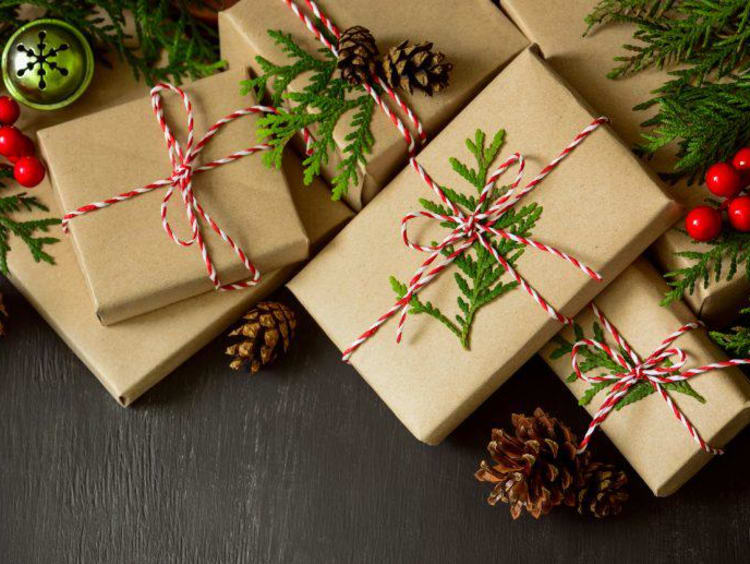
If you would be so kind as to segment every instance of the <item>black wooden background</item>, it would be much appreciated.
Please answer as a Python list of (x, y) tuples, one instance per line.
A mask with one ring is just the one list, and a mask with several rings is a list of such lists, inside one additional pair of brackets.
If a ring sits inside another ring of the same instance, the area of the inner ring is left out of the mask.
[[(120, 408), (20, 295), (2, 281), (0, 287), (12, 316), (7, 337), (0, 344), (0, 563), (116, 562), (580, 562), (747, 562), (750, 537), (750, 431), (732, 442), (728, 454), (715, 460), (676, 495), (656, 500), (633, 473), (632, 499), (623, 517), (608, 521), (585, 520), (565, 509), (538, 521), (525, 517), (513, 523), (504, 506), (491, 508), (484, 502), (487, 489), (472, 478), (494, 424), (507, 424), (512, 411), (531, 411), (537, 403), (566, 419), (581, 433), (588, 419), (559, 381), (535, 358), (439, 447), (428, 447), (414, 440), (355, 372), (340, 362), (337, 350), (304, 312), (295, 350), (272, 370), (251, 378), (226, 369), (221, 339), (214, 342), (129, 409)], [(595, 446), (615, 460), (623, 460), (601, 437)], [(293, 301), (284, 290), (278, 296)]]

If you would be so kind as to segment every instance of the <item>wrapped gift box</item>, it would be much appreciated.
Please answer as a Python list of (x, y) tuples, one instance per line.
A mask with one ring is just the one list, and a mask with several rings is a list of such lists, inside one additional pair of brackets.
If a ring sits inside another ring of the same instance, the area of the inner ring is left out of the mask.
[[(421, 93), (399, 93), (420, 119), (428, 136), (439, 131), (508, 61), (528, 44), (521, 34), (491, 3), (484, 0), (465, 0), (459, 3), (448, 0), (424, 0), (417, 2), (403, 2), (383, 0), (377, 2), (320, 2), (320, 7), (342, 31), (353, 25), (363, 25), (373, 33), (381, 53), (407, 39), (413, 42), (433, 41), (436, 49), (444, 53), (454, 65), (449, 88), (431, 98)], [(280, 30), (292, 34), (295, 41), (310, 53), (316, 54), (322, 46), (282, 0), (245, 0), (220, 14), (219, 20), (222, 56), (234, 68), (250, 66), (255, 73), (261, 72), (256, 55), (280, 65), (288, 59), (268, 34), (268, 30)], [(358, 185), (350, 187), (346, 200), (354, 209), (359, 210), (385, 185), (406, 161), (407, 151), (402, 137), (384, 114), (376, 110), (372, 123), (375, 144), (366, 166), (362, 168)], [(347, 145), (348, 119), (342, 119), (333, 135), (339, 148)], [(341, 162), (340, 151), (332, 157), (323, 174), (329, 179), (335, 176), (337, 163)], [(314, 18), (304, 2), (298, 2), (302, 12)], [(305, 85), (294, 82), (290, 87), (299, 90)], [(450, 22), (450, 33), (446, 33), (446, 22)], [(405, 124), (409, 126), (405, 116), (400, 114)]]
[[(197, 245), (186, 249), (175, 244), (165, 233), (158, 212), (167, 187), (71, 220), (70, 227), (73, 245), (95, 305), (95, 312), (103, 324), (110, 325), (214, 289)], [(152, 111), (149, 95), (133, 101), (40, 131), (39, 140), (61, 208), (67, 212), (173, 175), (163, 133)], [(265, 167), (257, 154), (193, 176), (193, 190), (201, 205), (246, 253), (261, 275), (305, 259), (308, 253), (308, 241), (283, 174)], [(192, 84), (186, 90), (193, 104), (196, 141), (219, 119), (252, 104), (251, 100), (239, 96), (238, 85), (245, 75), (241, 70), (212, 76)], [(250, 131), (257, 116), (248, 116), (221, 129), (202, 150), (196, 164), (209, 162), (254, 145)], [(232, 248), (199, 219), (206, 244), (222, 284), (237, 282), (251, 276)], [(185, 147), (187, 136), (187, 119), (181, 98), (168, 92), (163, 95), (166, 120), (177, 140)], [(177, 235), (187, 239), (190, 229), (179, 193), (173, 195), (169, 218)]]
[[(575, 256), (603, 275), (604, 282), (596, 282), (565, 261), (530, 248), (518, 260), (518, 271), (539, 293), (565, 315), (574, 315), (648, 247), (682, 212), (607, 126), (593, 132), (517, 208), (534, 201), (543, 208), (531, 237)], [(401, 345), (395, 339), (396, 319), (391, 320), (350, 357), (352, 364), (417, 438), (432, 445), (439, 442), (561, 329), (559, 325), (521, 288), (511, 289), (476, 313), (468, 351), (454, 334), (427, 313), (409, 316)], [(343, 351), (399, 298), (388, 276), (407, 282), (427, 256), (404, 246), (398, 223), (405, 214), (419, 208), (419, 198), (437, 198), (410, 167), (404, 171), (344, 229), (288, 286), (338, 347)], [(481, 128), (490, 136), (503, 127), (507, 132), (507, 146), (502, 152), (505, 156), (517, 151), (527, 156), (527, 174), (529, 179), (555, 158), (592, 119), (593, 115), (533, 51), (527, 50), (512, 62), (417, 158), (437, 183), (466, 194), (471, 193), (448, 161), (452, 155), (471, 163), (464, 141)], [(460, 284), (454, 281), (455, 264), (418, 294), (421, 302), (439, 308), (449, 321), (464, 310), (456, 307)], [(442, 240), (449, 232), (435, 221), (413, 228), (413, 238), (424, 244)], [(507, 172), (507, 184), (516, 174), (515, 169)], [(512, 281), (506, 273), (499, 280)]]
[[(712, 457), (694, 441), (659, 394), (654, 393), (612, 412), (602, 425), (603, 430), (656, 495), (663, 496), (673, 493), (702, 468)], [(619, 276), (610, 286), (595, 299), (595, 304), (635, 351), (645, 358), (652, 353), (663, 340), (684, 324), (695, 321), (695, 317), (682, 302), (676, 302), (665, 308), (660, 306), (660, 300), (667, 288), (662, 278), (647, 261), (641, 259)], [(705, 403), (683, 393), (670, 392), (671, 397), (707, 442), (714, 447), (722, 447), (750, 421), (750, 384), (738, 367), (704, 373), (689, 380), (690, 386), (704, 399)], [(704, 330), (696, 330), (680, 337), (674, 344), (688, 353), (689, 361), (685, 369), (725, 360), (725, 356), (709, 338)], [(579, 400), (591, 385), (582, 380), (568, 381), (572, 372), (570, 355), (557, 356), (553, 354), (561, 344), (552, 342), (541, 351), (541, 356), (566, 383)], [(586, 337), (593, 338), (594, 312), (588, 307), (575, 319)], [(593, 416), (602, 403), (606, 392), (601, 392), (585, 407)], [(567, 328), (559, 335), (571, 344), (576, 340), (572, 328)], [(611, 337), (606, 343), (613, 345)]]
[[(567, 0), (501, 0), (501, 5), (526, 36), (538, 44), (550, 66), (568, 81), (599, 111), (612, 118), (612, 125), (629, 145), (634, 146), (641, 138), (641, 123), (654, 114), (657, 108), (647, 111), (633, 111), (634, 106), (650, 98), (652, 93), (667, 80), (667, 70), (652, 69), (626, 78), (611, 80), (604, 75), (614, 66), (613, 58), (623, 52), (622, 45), (632, 42), (632, 28), (626, 25), (609, 25), (596, 30), (587, 38), (581, 37), (586, 28), (584, 17), (597, 5), (595, 0), (571, 2)], [(700, 283), (693, 294), (684, 296), (694, 312), (708, 322), (721, 324), (730, 320), (746, 302), (750, 289), (750, 281), (740, 273), (731, 280), (712, 281), (707, 288)], [(697, 244), (681, 231), (673, 229), (666, 232), (653, 247), (660, 264), (668, 272), (693, 265), (689, 259), (675, 255), (681, 251), (707, 251), (710, 245)], [(669, 187), (670, 194), (677, 200), (689, 207), (703, 203), (710, 194), (704, 186), (689, 186), (684, 181)], [(660, 172), (671, 171), (675, 162), (676, 146), (670, 146), (657, 153), (648, 165)], [(676, 227), (684, 227), (681, 220)], [(727, 264), (723, 272), (730, 270)]]
[[(109, 327), (102, 326), (96, 318), (86, 283), (78, 264), (71, 241), (56, 228), (51, 233), (62, 240), (48, 249), (57, 262), (54, 266), (35, 263), (19, 242), (10, 241), (15, 249), (9, 254), (10, 280), (94, 374), (113, 397), (122, 405), (128, 405), (216, 337), (249, 307), (285, 282), (295, 267), (288, 267), (265, 274), (260, 286), (251, 290), (224, 293), (210, 292)], [(313, 247), (320, 245), (351, 217), (351, 213), (344, 204), (330, 201), (330, 191), (320, 182), (303, 187), (301, 166), (295, 156), (287, 155), (284, 168), (299, 215)], [(50, 125), (53, 118), (64, 120), (100, 110), (111, 104), (142, 97), (149, 90), (144, 84), (135, 82), (129, 68), (117, 64), (113, 70), (97, 67), (97, 78), (85, 96), (64, 112), (45, 115), (25, 108), (19, 126), (30, 135), (39, 124)], [(45, 180), (33, 190), (35, 195), (51, 208), (50, 213), (35, 212), (39, 217), (61, 216), (49, 179)]]

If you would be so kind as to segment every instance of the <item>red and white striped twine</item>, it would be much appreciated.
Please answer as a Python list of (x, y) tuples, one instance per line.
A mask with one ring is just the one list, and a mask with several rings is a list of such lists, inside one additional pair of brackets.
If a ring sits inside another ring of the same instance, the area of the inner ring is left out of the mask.
[[(405, 322), (409, 309), (409, 301), (476, 241), (492, 255), (524, 290), (552, 317), (562, 323), (571, 324), (572, 320), (556, 311), (539, 293), (524, 280), (487, 239), (486, 235), (490, 234), (509, 239), (551, 254), (569, 262), (595, 280), (601, 280), (601, 276), (577, 259), (557, 249), (494, 227), (495, 223), (525, 195), (536, 187), (551, 171), (587, 137), (601, 125), (608, 122), (607, 118), (598, 118), (577, 135), (567, 148), (518, 193), (514, 191), (519, 185), (524, 165), (524, 159), (518, 153), (499, 166), (485, 185), (476, 209), (468, 215), (447, 199), (443, 191), (416, 159), (417, 143), (424, 144), (426, 137), (422, 124), (413, 111), (382, 78), (374, 74), (371, 83), (365, 82), (362, 86), (399, 131), (407, 144), (410, 164), (422, 179), (451, 211), (451, 215), (444, 215), (423, 211), (413, 212), (402, 219), (401, 227), (404, 244), (416, 250), (431, 253), (412, 277), (406, 294), (378, 319), (344, 351), (342, 359), (347, 362), (353, 353), (365, 342), (376, 333), (381, 326), (397, 312), (401, 312), (397, 330), (397, 342), (401, 341)], [(457, 226), (438, 246), (423, 246), (412, 242), (407, 235), (407, 223), (419, 216), (453, 223)], [(483, 213), (481, 209), (498, 178), (514, 163), (519, 163), (519, 173), (509, 192)], [(294, 0), (280, 0), (288, 6), (314, 36), (337, 57), (337, 49), (316, 26)], [(372, 82), (387, 93), (410, 120), (417, 134), (416, 140), (410, 131), (377, 92)], [(322, 11), (314, 0), (304, 0), (307, 6), (333, 36), (339, 39), (340, 31)], [(435, 266), (431, 266), (448, 246), (454, 247), (452, 252)]]
[[(277, 109), (269, 106), (257, 105), (236, 111), (216, 122), (199, 141), (195, 144), (193, 108), (189, 98), (183, 90), (171, 84), (159, 83), (151, 91), (152, 108), (164, 135), (172, 168), (171, 176), (107, 199), (82, 206), (64, 215), (62, 221), (63, 232), (68, 233), (70, 221), (75, 218), (158, 189), (167, 187), (160, 209), (161, 224), (168, 236), (179, 245), (185, 247), (197, 244), (210, 279), (216, 290), (224, 291), (246, 289), (260, 283), (261, 275), (246, 253), (210, 216), (200, 204), (194, 193), (192, 182), (194, 174), (205, 172), (272, 147), (267, 144), (259, 144), (199, 166), (194, 165), (198, 155), (223, 126), (239, 118), (255, 114), (278, 113)], [(197, 218), (202, 218), (233, 250), (250, 274), (249, 278), (243, 281), (227, 284), (222, 284), (207, 248)], [(170, 91), (181, 97), (187, 115), (188, 133), (185, 147), (175, 138), (164, 116), (161, 95), (162, 91)], [(191, 238), (186, 240), (179, 238), (174, 232), (167, 218), (168, 204), (176, 188), (180, 191), (191, 232)], [(304, 133), (308, 151), (313, 139), (306, 129)]]
[[(631, 387), (640, 381), (646, 381), (658, 392), (674, 415), (703, 450), (711, 454), (723, 454), (723, 450), (708, 445), (697, 430), (675, 403), (664, 388), (663, 384), (686, 381), (695, 376), (719, 369), (743, 365), (750, 365), (750, 359), (734, 359), (717, 362), (691, 369), (683, 370), (688, 358), (684, 350), (677, 347), (672, 347), (672, 343), (684, 334), (702, 326), (699, 322), (687, 323), (666, 338), (652, 354), (643, 361), (639, 356), (597, 307), (593, 302), (591, 307), (597, 319), (612, 337), (618, 347), (624, 351), (628, 359), (605, 343), (590, 339), (582, 339), (574, 344), (570, 360), (577, 377), (591, 383), (610, 381), (615, 382), (594, 417), (579, 447), (579, 452), (583, 452), (587, 447), (592, 435), (629, 391)], [(593, 376), (584, 374), (579, 365), (578, 355), (581, 348), (590, 347), (597, 348), (626, 370), (622, 373)]]

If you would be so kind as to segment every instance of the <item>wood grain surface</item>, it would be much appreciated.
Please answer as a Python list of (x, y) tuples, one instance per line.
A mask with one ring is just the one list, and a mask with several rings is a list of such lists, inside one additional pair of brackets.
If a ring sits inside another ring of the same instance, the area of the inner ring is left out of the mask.
[[(505, 506), (493, 508), (484, 503), (487, 489), (472, 478), (494, 424), (508, 424), (512, 411), (530, 412), (537, 403), (567, 420), (581, 433), (588, 419), (556, 377), (535, 358), (439, 447), (424, 446), (412, 438), (351, 368), (341, 363), (337, 351), (311, 319), (302, 312), (299, 338), (293, 352), (273, 369), (251, 378), (226, 369), (221, 340), (214, 342), (129, 409), (120, 408), (25, 301), (4, 280), (0, 283), (10, 313), (9, 334), (0, 344), (0, 563), (340, 562), (746, 562), (750, 530), (750, 432), (743, 432), (730, 446), (728, 454), (715, 460), (675, 496), (656, 500), (632, 472), (632, 498), (623, 517), (609, 521), (584, 520), (565, 510), (538, 521), (525, 517), (513, 523)], [(604, 455), (624, 463), (601, 435), (595, 445)], [(287, 291), (278, 296), (293, 303)]]

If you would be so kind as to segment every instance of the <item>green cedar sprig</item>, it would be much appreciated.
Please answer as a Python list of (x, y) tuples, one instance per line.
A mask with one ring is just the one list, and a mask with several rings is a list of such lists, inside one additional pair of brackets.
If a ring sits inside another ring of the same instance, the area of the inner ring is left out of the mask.
[(635, 107), (637, 111), (657, 106), (658, 114), (642, 124), (648, 130), (637, 150), (645, 154), (652, 154), (670, 144), (677, 143), (679, 150), (673, 173), (665, 175), (674, 181), (685, 176), (690, 183), (701, 178), (711, 164), (731, 157), (738, 148), (750, 142), (750, 65), (750, 3), (745, 0), (602, 0), (586, 19), (590, 29), (602, 23), (617, 22), (635, 24), (634, 42), (623, 47), (629, 54), (614, 58), (619, 64), (607, 75), (611, 78), (619, 78), (651, 68), (676, 68), (652, 98)]
[[(599, 374), (622, 374), (626, 372), (624, 368), (615, 362), (600, 349), (588, 346), (579, 349), (580, 360), (579, 365), (582, 372), (587, 373), (595, 371)], [(631, 387), (614, 409), (619, 410), (654, 393), (655, 389), (647, 381), (639, 381)], [(681, 393), (694, 398), (701, 403), (706, 403), (705, 399), (686, 381), (662, 384), (666, 390)], [(589, 404), (599, 392), (616, 383), (611, 380), (593, 383), (589, 386), (579, 400), (579, 405), (585, 406)], [(552, 341), (560, 346), (550, 353), (550, 359), (558, 359), (572, 354), (573, 344), (558, 334)], [(593, 340), (600, 342), (606, 342), (605, 335), (599, 323), (595, 321), (592, 326)], [(584, 330), (578, 324), (574, 324), (574, 331), (576, 342), (585, 338)], [(632, 361), (624, 350), (620, 349), (620, 353), (632, 368)], [(577, 380), (577, 374), (573, 371), (567, 378), (567, 382), (572, 383)]]
[[(201, 0), (0, 0), (0, 45), (4, 45), (13, 32), (28, 21), (20, 16), (21, 5), (31, 5), (41, 9), (41, 17), (52, 17), (68, 22), (86, 35), (94, 47), (98, 58), (106, 62), (113, 53), (130, 65), (136, 78), (144, 77), (148, 84), (164, 81), (179, 83), (186, 78), (195, 79), (210, 75), (225, 65), (219, 59), (218, 36), (214, 28), (191, 14), (189, 8), (217, 9)], [(135, 28), (132, 34), (128, 32), (127, 14), (134, 16)]]
[[(459, 270), (453, 274), (460, 293), (457, 302), (460, 313), (451, 319), (429, 301), (423, 303), (418, 296), (413, 296), (410, 302), (410, 313), (431, 315), (458, 337), (463, 347), (470, 349), (471, 328), (479, 310), (496, 299), (517, 287), (517, 282), (504, 280), (505, 269), (476, 241), (470, 249), (453, 261)], [(490, 167), (502, 148), (505, 138), (505, 130), (500, 130), (494, 136), (491, 143), (487, 147), (485, 133), (477, 129), (474, 140), (467, 139), (466, 144), (477, 163), (477, 168), (472, 168), (455, 158), (449, 159), (453, 170), (476, 189), (477, 196), (485, 186)], [(529, 237), (542, 212), (542, 207), (532, 202), (518, 211), (511, 209), (493, 225), (499, 229), (504, 229), (524, 237)], [(496, 240), (495, 236), (486, 236), (494, 248), (514, 267), (526, 248), (518, 243), (505, 239)], [(474, 195), (466, 195), (446, 187), (442, 187), (447, 198), (466, 211), (471, 212), (476, 208), (478, 197)], [(450, 209), (429, 200), (420, 199), (420, 203), (426, 210), (445, 215), (451, 215)], [(392, 288), (400, 299), (408, 292), (407, 285), (392, 276), (390, 280)], [(488, 209), (495, 200), (506, 192), (507, 188), (495, 188), (482, 209)], [(451, 229), (456, 227), (455, 222), (443, 222), (441, 226)], [(453, 247), (446, 247), (442, 252), (446, 257), (453, 252)]]
[[(45, 251), (44, 246), (59, 242), (56, 238), (36, 235), (40, 232), (46, 233), (52, 225), (60, 225), (60, 220), (56, 218), (51, 218), (23, 221), (19, 221), (14, 218), (15, 214), (37, 210), (48, 211), (47, 207), (42, 204), (37, 198), (24, 193), (0, 197), (0, 273), (8, 276), (9, 272), (7, 257), (11, 249), (9, 240), (11, 235), (15, 236), (27, 246), (35, 261), (54, 264), (54, 258)], [(0, 167), (0, 179), (12, 177), (12, 171), (6, 167)], [(0, 182), (0, 189), (5, 189), (6, 185)]]
[[(726, 350), (740, 357), (746, 357), (750, 356), (750, 325), (746, 324), (734, 328), (731, 332), (725, 332), (713, 331), (709, 334), (718, 344)], [(750, 308), (741, 311), (744, 315), (750, 315)]]
[(683, 251), (675, 254), (692, 261), (692, 265), (664, 274), (671, 288), (662, 301), (662, 305), (667, 305), (682, 298), (685, 293), (692, 294), (700, 284), (707, 289), (712, 282), (719, 282), (723, 278), (730, 282), (737, 274), (746, 276), (750, 281), (750, 233), (737, 232), (726, 228), (720, 238), (712, 242), (707, 251)]
[[(352, 86), (336, 74), (337, 60), (328, 49), (319, 49), (323, 59), (315, 57), (297, 45), (291, 34), (270, 30), (269, 34), (289, 60), (288, 64), (278, 65), (260, 56), (256, 57), (263, 74), (242, 83), (244, 95), (252, 91), (259, 100), (269, 88), (271, 93), (271, 103), (279, 109), (278, 113), (266, 115), (259, 120), (258, 138), (273, 147), (262, 156), (266, 165), (280, 168), (284, 149), (303, 127), (313, 128), (315, 136), (311, 154), (303, 160), (305, 184), (321, 174), (321, 170), (329, 161), (329, 151), (337, 149), (333, 134), (337, 123), (346, 115), (350, 115), (350, 131), (345, 138), (347, 144), (343, 149), (343, 159), (337, 166), (338, 172), (331, 181), (333, 199), (338, 200), (346, 194), (350, 186), (358, 181), (360, 165), (366, 164), (366, 155), (371, 152), (375, 140), (370, 127), (375, 105), (374, 101), (361, 86)], [(307, 82), (300, 92), (287, 92), (287, 88), (294, 79), (304, 74)], [(288, 110), (281, 107), (284, 100), (290, 101)]]

